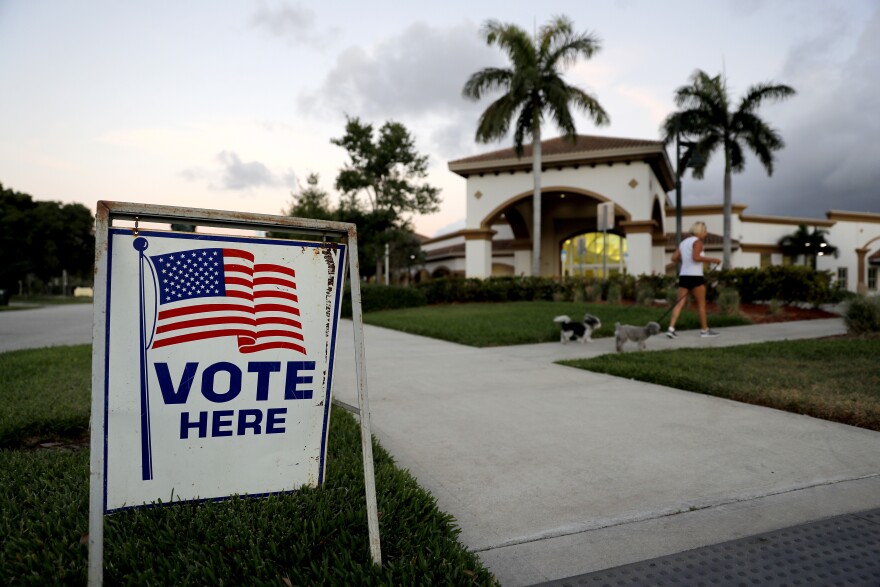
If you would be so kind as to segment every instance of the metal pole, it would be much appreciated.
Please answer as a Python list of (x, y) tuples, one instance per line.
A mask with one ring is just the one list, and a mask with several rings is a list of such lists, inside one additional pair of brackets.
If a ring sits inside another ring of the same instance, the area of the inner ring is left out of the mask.
[(104, 504), (103, 500), (104, 476), (104, 415), (105, 365), (101, 362), (106, 352), (106, 300), (108, 273), (107, 268), (109, 261), (108, 249), (109, 229), (109, 213), (107, 207), (98, 202), (96, 216), (96, 247), (94, 296), (92, 371), (92, 396), (90, 426), (90, 474), (88, 578), (88, 587), (101, 587), (103, 579), (104, 526)]
[(351, 228), (348, 233), (350, 286), (351, 292), (355, 358), (360, 416), (362, 449), (370, 550), (374, 564), (381, 566), (381, 552), (375, 482), (369, 407), (362, 311), (356, 228)]
[(682, 189), (681, 180), (680, 161), (681, 157), (680, 152), (680, 136), (678, 119), (676, 119), (676, 170), (675, 168), (676, 177), (676, 247), (680, 244), (682, 232)]

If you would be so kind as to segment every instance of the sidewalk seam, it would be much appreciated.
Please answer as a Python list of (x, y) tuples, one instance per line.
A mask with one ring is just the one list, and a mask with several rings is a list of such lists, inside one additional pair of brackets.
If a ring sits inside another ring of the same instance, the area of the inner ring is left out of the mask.
[(845, 483), (870, 479), (880, 478), (880, 473), (872, 473), (872, 474), (849, 478), (816, 483), (745, 498), (723, 500), (707, 505), (687, 510), (677, 509), (673, 511), (637, 515), (631, 518), (621, 520), (590, 527), (586, 526), (572, 530), (553, 531), (531, 537), (527, 537), (509, 540), (495, 545), (472, 549), (472, 552), (480, 553), (552, 539), (565, 537), (637, 523), (660, 519), (698, 511), (708, 510), (733, 504), (743, 503), (820, 487), (825, 487)]

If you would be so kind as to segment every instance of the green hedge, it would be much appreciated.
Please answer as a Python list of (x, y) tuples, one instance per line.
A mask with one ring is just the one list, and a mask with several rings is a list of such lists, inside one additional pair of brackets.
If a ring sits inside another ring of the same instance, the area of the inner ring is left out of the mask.
[[(362, 310), (366, 312), (441, 304), (522, 301), (561, 301), (590, 302), (610, 299), (647, 303), (650, 297), (665, 298), (667, 290), (677, 288), (677, 277), (664, 275), (645, 275), (637, 276), (621, 274), (602, 280), (592, 278), (492, 277), (486, 279), (453, 277), (434, 279), (409, 287), (403, 286), (366, 284), (362, 286)], [(716, 271), (707, 274), (707, 300), (716, 301), (722, 288), (736, 290), (742, 303), (777, 300), (787, 303), (807, 303), (817, 306), (824, 303), (837, 303), (849, 295), (832, 276), (830, 272), (799, 266), (774, 266), (762, 269), (753, 268)], [(342, 304), (342, 317), (351, 317), (350, 291), (347, 287)]]
[(836, 281), (828, 271), (819, 271), (803, 266), (773, 266), (762, 269), (754, 268), (735, 269), (719, 272), (718, 276), (721, 283), (735, 288), (739, 293), (742, 302), (747, 303), (758, 301), (780, 300), (786, 303), (808, 303), (816, 306), (826, 303), (836, 303), (842, 301), (847, 295), (846, 290), (842, 289), (842, 284)]
[[(425, 294), (419, 289), (411, 287), (392, 285), (361, 284), (361, 302), (362, 312), (370, 312), (383, 310), (423, 306), (428, 303)], [(350, 286), (346, 286), (341, 306), (341, 316), (345, 318), (351, 318), (352, 312)]]

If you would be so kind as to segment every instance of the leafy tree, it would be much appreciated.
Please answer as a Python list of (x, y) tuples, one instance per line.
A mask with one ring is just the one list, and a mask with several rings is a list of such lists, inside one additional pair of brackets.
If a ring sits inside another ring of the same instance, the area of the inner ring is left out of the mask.
[(814, 227), (811, 233), (806, 225), (800, 224), (795, 232), (780, 239), (778, 243), (782, 249), (784, 255), (795, 258), (799, 256), (804, 256), (804, 264), (815, 269), (817, 264), (817, 257), (827, 255), (838, 256), (838, 249), (828, 243), (825, 237), (829, 232)]
[[(341, 193), (339, 206), (334, 215), (336, 220), (354, 223), (358, 226), (359, 259), (362, 274), (366, 276), (379, 275), (382, 271), (386, 243), (390, 248), (391, 261), (397, 266), (405, 265), (413, 253), (412, 244), (414, 238), (408, 215), (415, 213), (424, 214), (436, 212), (439, 208), (439, 189), (421, 182), (427, 175), (428, 157), (417, 153), (414, 139), (404, 125), (392, 121), (386, 122), (375, 137), (373, 125), (348, 117), (344, 136), (330, 141), (348, 151), (349, 161), (337, 176), (336, 187)], [(367, 205), (362, 202), (362, 195), (366, 195)]]
[(389, 211), (398, 216), (409, 213), (429, 214), (439, 210), (439, 189), (419, 182), (427, 176), (428, 157), (421, 155), (416, 151), (414, 139), (404, 125), (391, 121), (384, 123), (375, 139), (373, 125), (364, 123), (357, 118), (347, 117), (344, 137), (330, 140), (335, 145), (342, 147), (348, 152), (349, 161), (337, 176), (336, 187), (342, 194), (351, 198), (357, 198), (359, 194), (366, 194), (372, 211)]
[(319, 175), (316, 173), (310, 173), (307, 178), (307, 186), (301, 189), (298, 194), (293, 194), (294, 201), (285, 213), (289, 216), (293, 217), (329, 220), (334, 218), (334, 214), (332, 210), (329, 198), (329, 194), (319, 186)]
[(473, 74), (463, 88), (463, 96), (474, 101), (495, 90), (502, 90), (504, 94), (492, 102), (480, 117), (476, 133), (476, 141), (486, 143), (505, 138), (514, 118), (514, 147), (518, 156), (522, 156), (524, 140), (531, 138), (534, 186), (533, 199), (533, 248), (532, 275), (540, 275), (541, 209), (541, 135), (543, 119), (547, 114), (573, 143), (576, 138), (576, 128), (571, 109), (572, 105), (585, 113), (598, 125), (607, 124), (608, 116), (596, 99), (582, 90), (565, 82), (561, 70), (571, 65), (580, 57), (589, 58), (600, 49), (600, 40), (589, 33), (574, 33), (572, 22), (567, 17), (559, 16), (540, 28), (535, 39), (518, 26), (490, 20), (483, 25), (481, 32), (489, 45), (498, 45), (508, 56), (511, 65), (506, 68), (485, 68)]
[(94, 219), (90, 210), (81, 204), (64, 204), (53, 201), (34, 201), (31, 195), (4, 188), (0, 183), (0, 288), (15, 292), (19, 281), (27, 281), (29, 274), (46, 283), (66, 271), (71, 278), (88, 284), (91, 280), (95, 257)]
[(794, 89), (786, 85), (767, 82), (751, 86), (740, 100), (735, 110), (731, 109), (731, 100), (725, 79), (721, 74), (713, 77), (698, 69), (690, 78), (690, 84), (679, 87), (675, 92), (675, 102), (680, 111), (668, 115), (661, 128), (667, 142), (674, 140), (677, 133), (696, 142), (695, 150), (703, 157), (703, 165), (694, 168), (693, 176), (700, 180), (704, 177), (705, 167), (713, 153), (719, 150), (723, 153), (725, 163), (723, 205), (723, 269), (729, 269), (731, 264), (731, 230), (732, 198), (731, 173), (744, 170), (746, 147), (754, 152), (770, 176), (773, 172), (774, 152), (784, 148), (784, 143), (780, 134), (757, 115), (756, 110), (766, 101), (777, 101), (791, 97), (796, 93)]

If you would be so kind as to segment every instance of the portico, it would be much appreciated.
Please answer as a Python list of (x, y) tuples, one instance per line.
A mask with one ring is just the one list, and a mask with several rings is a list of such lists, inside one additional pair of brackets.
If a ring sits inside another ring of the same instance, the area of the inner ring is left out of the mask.
[[(542, 142), (541, 276), (575, 274), (602, 277), (603, 268), (590, 255), (590, 249), (605, 247), (605, 241), (586, 237), (599, 232), (597, 208), (600, 203), (612, 202), (614, 211), (614, 226), (607, 232), (619, 246), (614, 250), (618, 257), (608, 268), (609, 275), (621, 271), (635, 274), (652, 272), (654, 245), (663, 242), (666, 225), (667, 192), (674, 188), (674, 175), (662, 142), (643, 140), (578, 135), (573, 143), (561, 137)], [(501, 274), (531, 275), (531, 254), (533, 227), (533, 187), (531, 147), (527, 146), (522, 157), (517, 157), (513, 149), (505, 149), (450, 162), (449, 169), (467, 180), (467, 206), (466, 227), (460, 234), (465, 240), (465, 274), (469, 277), (484, 277)], [(499, 249), (508, 253), (499, 258)]]

